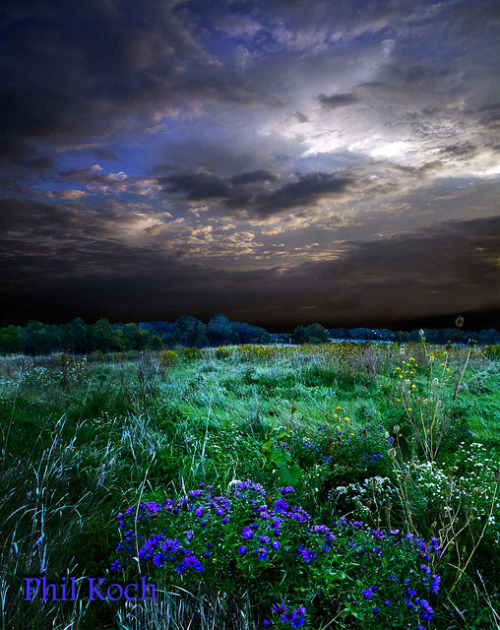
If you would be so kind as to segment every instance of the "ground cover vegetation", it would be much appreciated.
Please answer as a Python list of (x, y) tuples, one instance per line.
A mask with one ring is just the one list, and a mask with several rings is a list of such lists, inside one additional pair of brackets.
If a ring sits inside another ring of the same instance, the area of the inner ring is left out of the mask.
[[(159, 629), (164, 628), (286, 628), (362, 630), (376, 628), (427, 630), (500, 628), (500, 492), (500, 354), (498, 346), (431, 345), (423, 338), (407, 345), (367, 343), (306, 344), (290, 347), (248, 344), (203, 348), (191, 347), (78, 355), (63, 352), (44, 356), (11, 355), (0, 358), (0, 596), (3, 628)], [(89, 601), (85, 596), (72, 601), (25, 601), (22, 577), (42, 575), (55, 584), (76, 575), (79, 589), (86, 575), (125, 585), (145, 577), (156, 586), (156, 600)]]

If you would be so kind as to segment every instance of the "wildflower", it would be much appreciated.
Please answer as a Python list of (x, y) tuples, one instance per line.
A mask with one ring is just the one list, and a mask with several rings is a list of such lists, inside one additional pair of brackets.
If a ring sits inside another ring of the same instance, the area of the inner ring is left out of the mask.
[(306, 561), (304, 562), (310, 563), (313, 558), (318, 556), (317, 555), (317, 554), (309, 550), (304, 548), (301, 553), (303, 558)]
[(290, 623), (292, 628), (296, 628), (303, 625), (305, 622), (305, 607), (302, 606), (294, 610)]
[(165, 558), (164, 554), (161, 553), (156, 555), (153, 558), (153, 564), (160, 567), (164, 564), (165, 560)]
[(373, 596), (373, 588), (371, 588), (363, 590), (363, 596), (367, 599), (371, 599)]
[(273, 610), (276, 614), (281, 615), (285, 613), (287, 609), (289, 608), (284, 605), (284, 600), (282, 600), (281, 604), (273, 604), (272, 607)]
[(184, 563), (186, 567), (193, 568), (198, 572), (199, 572), (205, 569), (204, 568), (202, 564), (192, 555), (189, 555), (185, 558)]
[(263, 547), (256, 551), (259, 554), (257, 559), (266, 561), (267, 560), (267, 556), (268, 550), (265, 548)]
[(246, 547), (242, 545), (240, 546), (239, 546), (238, 550), (241, 555), (244, 555), (246, 552)]
[(436, 594), (439, 592), (440, 584), (441, 579), (439, 575), (433, 575), (431, 579), (431, 586), (432, 592)]
[(420, 600), (420, 605), (422, 609), (422, 617), (425, 619), (432, 620), (432, 616), (434, 612), (427, 600), (423, 599)]
[(248, 527), (246, 527), (242, 530), (242, 534), (243, 538), (247, 539), (251, 539), (253, 537), (254, 533), (252, 529)]
[(289, 508), (289, 504), (285, 501), (283, 499), (279, 499), (275, 504), (275, 509), (278, 510), (286, 510)]

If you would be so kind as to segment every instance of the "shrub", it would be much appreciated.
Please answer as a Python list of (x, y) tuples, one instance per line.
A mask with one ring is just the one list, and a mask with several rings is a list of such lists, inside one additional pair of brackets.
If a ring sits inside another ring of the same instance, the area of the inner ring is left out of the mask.
[(177, 353), (172, 350), (165, 350), (161, 352), (159, 357), (161, 362), (162, 366), (166, 366), (175, 365), (178, 361), (179, 358)]
[(184, 359), (191, 360), (199, 359), (202, 357), (202, 353), (200, 349), (198, 348), (190, 347), (186, 347), (182, 349), (182, 356)]
[(215, 351), (215, 355), (216, 359), (226, 359), (232, 356), (232, 350), (230, 347), (224, 346), (218, 346)]

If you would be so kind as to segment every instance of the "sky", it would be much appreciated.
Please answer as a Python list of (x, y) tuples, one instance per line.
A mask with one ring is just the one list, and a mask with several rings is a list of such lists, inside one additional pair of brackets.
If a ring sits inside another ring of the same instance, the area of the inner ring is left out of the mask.
[(224, 0), (78, 0), (5, 0), (0, 11), (0, 324), (24, 324), (30, 319), (59, 324), (80, 315), (88, 322), (107, 316), (111, 321), (174, 320), (184, 312), (206, 320), (216, 313), (278, 330), (316, 321), (326, 326), (382, 326), (396, 328), (420, 323), (452, 326), (457, 314), (465, 315), (465, 327), (500, 327), (500, 2), (496, 0), (367, 0)]

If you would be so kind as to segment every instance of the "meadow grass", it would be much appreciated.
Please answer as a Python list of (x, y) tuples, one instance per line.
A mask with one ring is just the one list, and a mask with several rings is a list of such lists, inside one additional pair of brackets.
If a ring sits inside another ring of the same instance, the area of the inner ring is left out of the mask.
[[(0, 482), (0, 590), (3, 629), (86, 628), (260, 628), (262, 621), (251, 585), (236, 595), (216, 583), (164, 582), (160, 601), (140, 603), (23, 601), (22, 577), (44, 574), (59, 583), (63, 576), (107, 576), (119, 536), (116, 515), (128, 506), (180, 495), (204, 482), (224, 494), (232, 481), (250, 479), (272, 493), (282, 486), (294, 486), (294, 499), (316, 520), (327, 523), (343, 515), (359, 519), (373, 527), (395, 527), (414, 535), (438, 540), (442, 552), (437, 561), (442, 587), (432, 602), (435, 614), (428, 628), (499, 628), (500, 500), (497, 492), (500, 463), (500, 366), (497, 353), (478, 347), (442, 347), (411, 343), (406, 346), (344, 343), (320, 346), (282, 347), (247, 346), (142, 354), (115, 354), (85, 357), (5, 357), (0, 360), (0, 407), (1, 437)], [(373, 628), (376, 620), (346, 613), (346, 601), (332, 600), (330, 607), (321, 604), (314, 619), (305, 619), (306, 627)], [(347, 561), (343, 572), (354, 571)], [(287, 578), (293, 591), (295, 577)]]

